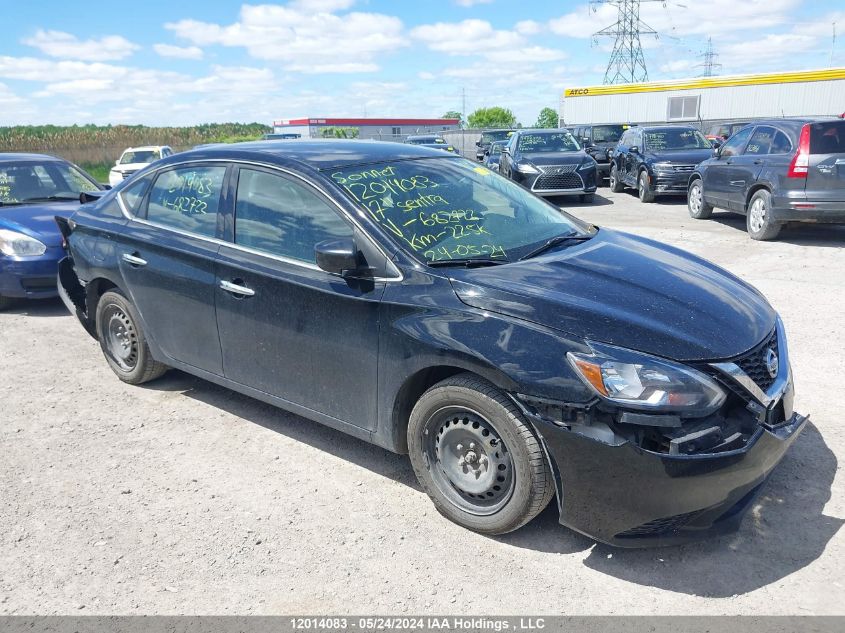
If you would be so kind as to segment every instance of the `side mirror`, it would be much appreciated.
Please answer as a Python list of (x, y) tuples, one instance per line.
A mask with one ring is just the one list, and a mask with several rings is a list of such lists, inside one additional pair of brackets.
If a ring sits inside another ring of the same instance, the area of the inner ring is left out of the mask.
[(358, 270), (359, 266), (358, 250), (352, 237), (333, 240), (327, 240), (316, 244), (315, 249), (317, 266), (327, 272), (342, 275)]
[(581, 141), (584, 146), (590, 146), (593, 144), (592, 143), (589, 137), (582, 137)]
[(715, 158), (719, 158), (721, 154), (721, 146), (717, 145), (716, 147), (715, 145), (712, 151), (712, 156)]
[(711, 142), (712, 146), (717, 149), (722, 146), (724, 141), (720, 139), (713, 139)]
[(475, 145), (478, 147), (481, 147), (481, 141), (479, 140), (480, 141), (476, 141)]
[(510, 151), (508, 147), (503, 147), (501, 151), (502, 154), (510, 154)]
[(484, 154), (485, 156), (489, 156), (490, 155), (490, 151), (489, 149), (485, 149)]
[(120, 159), (116, 159), (115, 162), (115, 166), (121, 165), (120, 164)]
[(629, 151), (632, 153), (639, 153), (639, 147), (635, 145), (629, 148)]

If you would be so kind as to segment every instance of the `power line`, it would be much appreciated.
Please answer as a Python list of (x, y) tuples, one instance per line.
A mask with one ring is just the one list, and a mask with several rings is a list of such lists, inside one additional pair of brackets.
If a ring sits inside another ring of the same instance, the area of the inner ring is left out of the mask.
[(703, 70), (701, 77), (710, 77), (718, 73), (717, 71), (722, 68), (722, 64), (716, 62), (718, 55), (714, 50), (712, 42), (712, 38), (708, 37), (707, 48), (699, 57), (703, 58), (703, 62), (694, 66), (697, 68), (702, 68)]
[(648, 34), (658, 36), (657, 32), (640, 19), (640, 2), (655, 2), (664, 0), (589, 0), (594, 13), (597, 5), (609, 4), (617, 8), (617, 22), (593, 34), (594, 41), (600, 36), (611, 36), (615, 38), (614, 45), (604, 78), (603, 84), (630, 83), (648, 81), (648, 74), (640, 40), (640, 34)]

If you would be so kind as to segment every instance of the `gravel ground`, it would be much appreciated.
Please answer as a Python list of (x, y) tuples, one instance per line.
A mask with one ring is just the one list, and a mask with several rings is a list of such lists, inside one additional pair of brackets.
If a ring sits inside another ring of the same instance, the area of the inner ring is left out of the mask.
[(601, 189), (593, 205), (568, 205), (577, 215), (601, 225), (658, 238), (709, 258), (759, 287), (785, 318), (797, 387), (796, 409), (811, 414), (813, 422), (781, 464), (736, 535), (687, 546), (643, 551), (614, 550), (559, 526), (551, 506), (530, 525), (506, 537), (488, 538), (464, 530), (442, 519), (419, 488), (406, 459), (177, 371), (143, 388), (122, 385), (109, 370), (97, 346), (57, 301), (27, 304), (0, 317), (0, 614), (466, 613), (493, 614), (829, 614), (845, 612), (843, 594), (845, 492), (837, 458), (845, 448), (836, 384), (845, 373), (845, 332), (839, 323), (845, 313), (845, 227), (806, 227), (786, 232), (778, 243), (754, 243), (745, 236), (743, 218), (722, 214), (707, 222), (690, 220), (681, 200), (642, 205), (632, 196)]

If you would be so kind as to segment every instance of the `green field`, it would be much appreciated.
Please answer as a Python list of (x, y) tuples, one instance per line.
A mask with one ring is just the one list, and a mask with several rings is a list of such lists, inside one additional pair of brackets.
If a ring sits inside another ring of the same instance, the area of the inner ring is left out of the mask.
[(52, 125), (0, 127), (0, 152), (32, 152), (59, 156), (77, 164), (85, 169), (101, 182), (106, 182), (109, 170), (125, 148), (134, 146), (149, 145), (169, 145), (176, 151), (181, 151), (200, 144), (254, 140), (272, 131), (271, 127), (258, 123), (224, 123), (220, 124), (205, 124), (187, 127), (150, 127), (138, 125), (97, 126), (93, 125), (56, 126)]

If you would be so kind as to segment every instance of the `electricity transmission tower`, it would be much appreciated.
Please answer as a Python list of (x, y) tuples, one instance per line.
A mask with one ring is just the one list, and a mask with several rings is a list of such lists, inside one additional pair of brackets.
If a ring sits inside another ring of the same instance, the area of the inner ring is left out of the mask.
[(719, 55), (713, 50), (712, 38), (708, 38), (707, 48), (699, 57), (703, 58), (703, 62), (695, 66), (698, 68), (702, 68), (704, 72), (699, 76), (706, 77), (710, 77), (718, 73), (717, 71), (722, 68), (722, 64), (715, 62)]
[(665, 0), (590, 0), (591, 10), (596, 11), (597, 5), (610, 4), (617, 8), (617, 22), (593, 34), (594, 41), (600, 36), (613, 36), (615, 41), (604, 79), (603, 84), (630, 83), (648, 81), (648, 74), (640, 40), (640, 34), (654, 35), (658, 33), (639, 18), (641, 2), (653, 2)]

